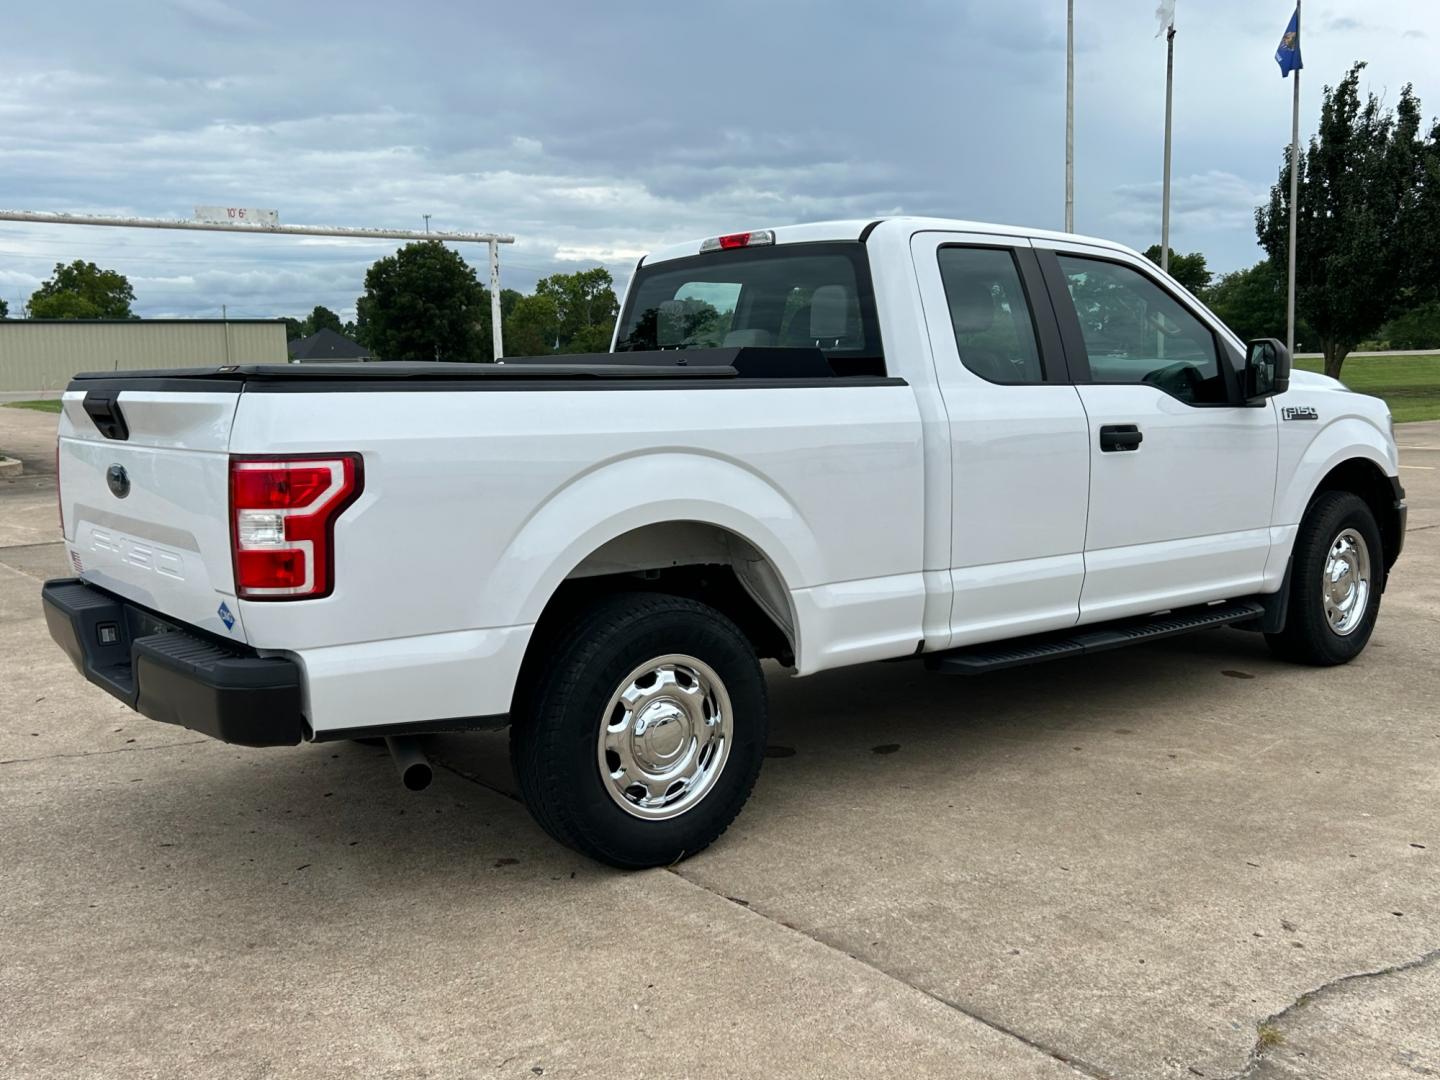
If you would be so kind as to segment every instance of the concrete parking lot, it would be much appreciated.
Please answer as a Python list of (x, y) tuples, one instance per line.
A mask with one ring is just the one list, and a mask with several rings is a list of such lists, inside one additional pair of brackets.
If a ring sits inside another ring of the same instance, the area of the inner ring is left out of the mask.
[(427, 793), (403, 791), (383, 750), (352, 744), (244, 751), (138, 717), (80, 678), (47, 636), (37, 597), (41, 579), (67, 572), (56, 529), (52, 416), (0, 407), (0, 447), (25, 459), (28, 476), (0, 485), (0, 1077), (888, 1077), (1410, 1077), (1440, 1073), (1440, 422), (1400, 428), (1411, 528), (1370, 649), (1349, 667), (1310, 671), (1271, 661), (1260, 638), (1231, 630), (961, 682), (895, 663), (796, 680), (774, 675), (771, 759), (743, 816), (714, 848), (671, 869), (625, 875), (596, 866), (548, 841), (513, 797), (502, 735), (446, 736), (430, 743), (442, 767)]

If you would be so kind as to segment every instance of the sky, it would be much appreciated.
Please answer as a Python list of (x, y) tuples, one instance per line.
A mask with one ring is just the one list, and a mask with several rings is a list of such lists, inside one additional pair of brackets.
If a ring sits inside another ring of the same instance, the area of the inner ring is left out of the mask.
[[(905, 213), (1062, 228), (1064, 206), (1065, 0), (710, 0), (702, 4), (535, 0), (506, 3), (148, 0), (136, 5), (69, 0), (15, 7), (0, 16), (0, 208), (188, 218), (197, 204), (275, 208), (285, 223), (424, 229), (511, 232), (518, 243), (502, 249), (502, 285), (528, 291), (541, 276), (604, 264), (623, 287), (638, 255), (655, 246), (751, 227)], [(1272, 58), (1293, 0), (1177, 0), (1172, 248), (1205, 252), (1214, 271), (1234, 270), (1257, 261), (1252, 212), (1274, 182), (1290, 129), (1291, 89)], [(0, 224), (0, 292), (14, 314), (58, 260), (89, 259), (130, 277), (142, 316), (302, 316), (318, 303), (352, 317), (367, 265), (395, 248), (393, 242)], [(1165, 54), (1151, 0), (1077, 0), (1076, 230), (1143, 248), (1159, 241)], [(1305, 7), (1302, 131), (1314, 130), (1323, 93), (1356, 59), (1369, 61), (1364, 84), (1390, 102), (1412, 81), (1430, 119), (1440, 110), (1440, 5), (1433, 0), (1308, 0)], [(486, 278), (484, 247), (458, 247)]]

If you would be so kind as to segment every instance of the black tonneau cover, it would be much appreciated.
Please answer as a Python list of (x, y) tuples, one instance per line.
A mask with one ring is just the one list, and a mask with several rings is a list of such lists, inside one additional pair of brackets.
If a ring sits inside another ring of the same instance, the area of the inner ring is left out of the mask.
[(77, 373), (69, 388), (88, 391), (148, 388), (174, 390), (228, 390), (277, 388), (297, 383), (332, 384), (337, 389), (358, 383), (374, 390), (423, 383), (470, 384), (526, 382), (531, 383), (649, 380), (827, 379), (836, 377), (819, 348), (724, 348), (580, 354), (566, 357), (507, 357), (497, 363), (417, 362), (368, 362), (263, 364), (194, 368)]

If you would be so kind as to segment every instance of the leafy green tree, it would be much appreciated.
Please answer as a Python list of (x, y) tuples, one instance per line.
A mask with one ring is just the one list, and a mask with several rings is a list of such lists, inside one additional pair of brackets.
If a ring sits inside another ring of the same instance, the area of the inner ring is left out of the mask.
[(1221, 275), (1208, 292), (1204, 300), (1214, 313), (1239, 336), (1247, 341), (1265, 337), (1284, 339), (1286, 324), (1286, 277), (1271, 260), (1265, 258), (1252, 267)]
[(344, 333), (344, 325), (337, 314), (324, 306), (317, 305), (303, 323), (304, 336), (312, 335), (322, 329), (329, 329), (337, 333)]
[(357, 300), (357, 317), (364, 327), (364, 343), (380, 358), (391, 360), (432, 360), (475, 361), (489, 359), (489, 342), (482, 334), (487, 306), (473, 268), (456, 253), (437, 241), (416, 241), (373, 263), (365, 277), (365, 294)]
[(1414, 307), (1395, 318), (1383, 328), (1380, 335), (1389, 349), (1408, 350), (1424, 350), (1440, 348), (1440, 302), (1433, 302)]
[(538, 293), (533, 295), (519, 297), (508, 316), (503, 317), (504, 347), (507, 356), (536, 356), (549, 355), (554, 352), (560, 324), (558, 309), (553, 296)]
[(0, 319), (7, 319), (9, 315), (8, 303), (2, 299), (0, 299)]
[(558, 274), (542, 279), (537, 284), (535, 294), (553, 301), (557, 323), (554, 352), (569, 353), (601, 351), (608, 349), (619, 307), (610, 273), (601, 266), (569, 274)]
[[(1212, 276), (1203, 253), (1181, 254), (1170, 248), (1169, 270), (1170, 275), (1196, 297), (1202, 297), (1211, 284)], [(1144, 255), (1157, 266), (1161, 264), (1161, 248), (1157, 243), (1146, 250)]]
[(290, 317), (283, 317), (286, 328), (286, 335), (287, 341), (294, 341), (306, 336), (304, 329), (304, 323), (300, 320)]
[(125, 276), (114, 271), (102, 270), (94, 263), (76, 260), (68, 265), (56, 264), (52, 278), (44, 282), (32, 295), (28, 303), (29, 317), (39, 319), (136, 319), (131, 309), (134, 298), (133, 289)]
[[(1415, 246), (1440, 244), (1440, 236), (1414, 233), (1440, 213), (1435, 206), (1440, 190), (1424, 191), (1425, 170), (1434, 164), (1436, 133), (1427, 141), (1420, 137), (1420, 104), (1409, 84), (1402, 90), (1395, 111), (1387, 110), (1373, 93), (1362, 102), (1358, 83), (1365, 63), (1356, 63), (1337, 87), (1326, 87), (1318, 132), (1298, 161), (1299, 199), (1297, 254), (1297, 310), (1313, 327), (1325, 359), (1325, 374), (1338, 378), (1347, 355), (1399, 312), (1409, 288), (1432, 294), (1437, 282), (1416, 277), (1422, 262)], [(1285, 266), (1288, 258), (1290, 163), (1289, 151), (1268, 203), (1256, 210), (1257, 235), (1275, 267)]]

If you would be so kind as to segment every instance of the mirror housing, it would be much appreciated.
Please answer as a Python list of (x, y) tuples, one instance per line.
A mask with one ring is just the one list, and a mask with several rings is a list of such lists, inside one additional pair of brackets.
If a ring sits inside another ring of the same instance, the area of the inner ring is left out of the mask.
[(1272, 338), (1249, 341), (1243, 380), (1245, 400), (1250, 403), (1258, 402), (1286, 392), (1289, 386), (1292, 363), (1290, 353), (1283, 343)]

